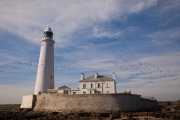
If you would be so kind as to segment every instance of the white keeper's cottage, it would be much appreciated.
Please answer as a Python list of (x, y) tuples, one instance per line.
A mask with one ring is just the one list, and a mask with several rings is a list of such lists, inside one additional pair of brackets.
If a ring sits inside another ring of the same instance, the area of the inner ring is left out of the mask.
[(88, 94), (103, 93), (116, 93), (116, 86), (115, 77), (115, 73), (113, 73), (113, 78), (110, 78), (106, 76), (102, 75), (100, 75), (96, 72), (95, 71), (95, 75), (87, 78), (84, 78), (84, 74), (82, 72), (81, 76), (81, 80), (79, 82), (79, 87), (80, 91), (79, 94)]
[(96, 72), (95, 71), (95, 75), (91, 76), (92, 77), (85, 78), (83, 72), (81, 75), (81, 80), (79, 82), (79, 88), (77, 89), (72, 89), (66, 86), (65, 85), (60, 87), (57, 89), (49, 89), (48, 92), (51, 93), (55, 93), (72, 94), (101, 94), (116, 93), (116, 88), (115, 73), (113, 72), (112, 78), (106, 77), (108, 76), (100, 75)]

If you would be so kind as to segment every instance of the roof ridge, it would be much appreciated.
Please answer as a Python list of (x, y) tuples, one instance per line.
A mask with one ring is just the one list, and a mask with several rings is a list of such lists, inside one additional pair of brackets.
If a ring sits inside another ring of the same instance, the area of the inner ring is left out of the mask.
[(116, 81), (112, 78), (108, 77), (104, 75), (97, 75), (100, 76), (96, 78), (93, 76), (91, 76), (85, 79), (78, 81), (81, 82), (94, 82), (97, 81), (95, 82), (102, 81)]
[(65, 88), (71, 89), (71, 88), (65, 85), (58, 87), (58, 89)]
[(108, 79), (113, 79), (113, 80), (115, 79), (105, 76), (104, 77), (110, 78)]
[[(84, 80), (92, 77), (94, 76), (90, 76), (90, 77), (83, 79)], [(79, 82), (82, 81), (81, 79)]]

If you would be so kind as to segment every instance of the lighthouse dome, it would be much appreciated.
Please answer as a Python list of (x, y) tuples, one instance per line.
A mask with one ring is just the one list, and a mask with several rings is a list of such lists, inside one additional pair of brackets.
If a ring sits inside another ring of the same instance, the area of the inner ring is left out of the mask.
[(44, 32), (52, 32), (51, 28), (49, 27), (47, 27)]

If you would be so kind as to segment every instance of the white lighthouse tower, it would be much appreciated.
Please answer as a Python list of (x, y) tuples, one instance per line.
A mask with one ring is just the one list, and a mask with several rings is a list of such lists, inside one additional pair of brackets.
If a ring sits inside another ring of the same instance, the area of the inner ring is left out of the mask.
[(45, 93), (47, 92), (47, 89), (54, 89), (54, 47), (55, 41), (53, 39), (53, 33), (50, 27), (48, 27), (44, 32), (44, 37), (41, 41), (41, 47), (39, 61), (37, 73), (36, 83), (35, 88), (34, 94)]

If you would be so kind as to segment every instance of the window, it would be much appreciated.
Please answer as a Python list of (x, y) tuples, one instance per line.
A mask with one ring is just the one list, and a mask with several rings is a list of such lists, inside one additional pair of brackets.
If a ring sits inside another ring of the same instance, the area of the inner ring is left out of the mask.
[(86, 84), (83, 84), (83, 88), (86, 88)]
[(54, 33), (49, 32), (45, 32), (44, 35), (45, 38), (52, 38), (53, 34)]
[(51, 74), (51, 78), (52, 80), (52, 76)]
[(64, 94), (68, 94), (68, 91), (66, 90), (64, 90)]
[(51, 44), (50, 45), (51, 47)]
[(93, 84), (91, 82), (91, 88), (93, 88)]
[(109, 91), (106, 92), (109, 93)]
[(86, 94), (86, 92), (83, 92), (83, 94)]
[(73, 94), (76, 94), (76, 92), (73, 92)]
[(92, 91), (90, 91), (90, 94), (92, 94)]
[(106, 83), (106, 88), (110, 88), (110, 84), (108, 83)]
[(100, 88), (101, 87), (99, 82), (98, 84), (98, 88)]

